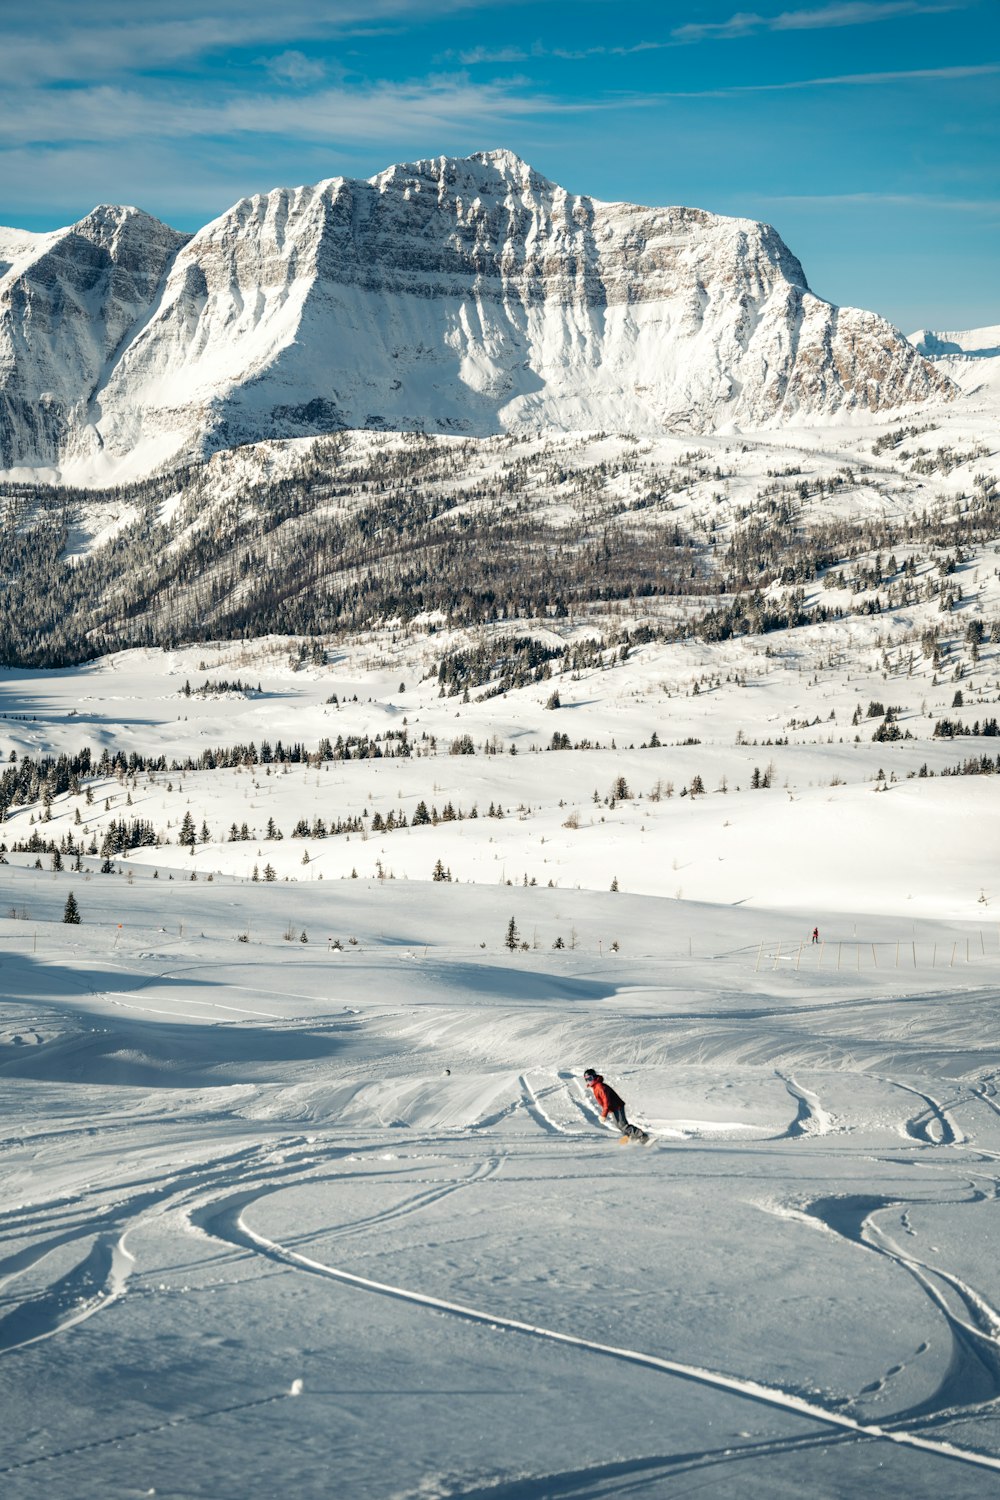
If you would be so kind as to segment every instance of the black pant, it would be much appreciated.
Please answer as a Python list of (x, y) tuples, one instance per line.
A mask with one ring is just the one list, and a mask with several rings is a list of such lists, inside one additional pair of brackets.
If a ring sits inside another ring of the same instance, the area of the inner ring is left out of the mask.
[(645, 1138), (645, 1132), (629, 1122), (626, 1117), (624, 1106), (610, 1111), (611, 1115), (621, 1134), (632, 1137)]

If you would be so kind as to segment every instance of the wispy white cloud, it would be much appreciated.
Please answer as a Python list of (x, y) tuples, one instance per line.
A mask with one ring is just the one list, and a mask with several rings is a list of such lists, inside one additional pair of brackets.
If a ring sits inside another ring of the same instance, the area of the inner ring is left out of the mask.
[(0, 78), (20, 85), (114, 80), (124, 74), (196, 67), (213, 55), (268, 46), (291, 49), (297, 44), (369, 34), (383, 24), (407, 24), (417, 20), (485, 8), (492, 0), (328, 0), (322, 6), (307, 0), (159, 0), (63, 0), (36, 0), (22, 7), (4, 6)]
[(577, 60), (597, 56), (610, 56), (625, 57), (648, 51), (658, 51), (674, 46), (672, 42), (641, 40), (637, 43), (614, 45), (598, 45), (584, 49), (576, 50), (561, 48), (552, 49), (552, 56), (568, 60)]
[(264, 64), (269, 74), (276, 82), (296, 86), (305, 86), (319, 82), (326, 75), (326, 66), (320, 59), (308, 57), (299, 50), (287, 50), (275, 56), (264, 60)]
[(866, 73), (820, 76), (803, 79), (720, 86), (716, 88), (685, 91), (666, 91), (650, 96), (636, 97), (635, 103), (649, 104), (659, 99), (718, 99), (756, 93), (795, 91), (826, 87), (849, 86), (871, 86), (889, 83), (912, 81), (953, 81), (1000, 74), (1000, 63), (985, 63), (920, 69), (875, 71)]
[(831, 194), (780, 195), (761, 195), (755, 200), (761, 204), (788, 205), (825, 209), (838, 206), (879, 207), (895, 207), (958, 213), (993, 214), (1000, 212), (1000, 200), (959, 198), (928, 194), (872, 192), (854, 192)]
[(807, 79), (733, 86), (723, 92), (763, 92), (804, 89), (829, 86), (861, 86), (913, 80), (939, 81), (963, 79), (1000, 74), (1000, 64), (988, 63), (917, 69), (876, 71), (865, 73), (824, 76)]
[(888, 20), (946, 13), (964, 7), (965, 0), (842, 0), (842, 2), (817, 8), (783, 12), (769, 17), (755, 12), (737, 12), (723, 22), (692, 22), (674, 28), (671, 34), (675, 40), (685, 42), (742, 37), (764, 31), (779, 32), (850, 27), (872, 24)]
[(629, 44), (598, 44), (582, 48), (571, 48), (560, 46), (547, 46), (537, 41), (527, 48), (514, 46), (495, 48), (480, 46), (462, 50), (450, 49), (440, 55), (440, 60), (457, 62), (464, 66), (521, 62), (549, 58), (566, 61), (580, 61), (596, 57), (626, 57), (647, 51), (657, 51), (675, 47), (677, 42), (644, 40)]
[(143, 89), (106, 86), (72, 91), (64, 110), (53, 111), (51, 95), (30, 91), (13, 106), (0, 109), (0, 143), (10, 146), (45, 148), (143, 138), (159, 141), (194, 137), (283, 136), (318, 142), (398, 140), (402, 120), (408, 135), (434, 140), (434, 133), (461, 125), (473, 133), (527, 116), (573, 114), (602, 108), (599, 103), (563, 101), (523, 90), (519, 79), (477, 85), (463, 75), (406, 83), (382, 82), (364, 87), (332, 86), (304, 93), (240, 93), (231, 97), (212, 97), (205, 91), (176, 88), (151, 94)]
[(484, 64), (504, 64), (525, 61), (532, 57), (544, 55), (540, 46), (527, 50), (521, 47), (511, 46), (496, 48), (478, 46), (470, 49), (449, 51), (440, 55), (440, 61), (457, 61), (463, 66), (472, 66)]
[(1000, 63), (928, 69), (887, 71), (724, 86), (713, 89), (613, 95), (600, 98), (571, 99), (540, 93), (529, 81), (516, 76), (477, 84), (465, 72), (406, 82), (384, 81), (351, 86), (340, 80), (322, 87), (268, 92), (243, 90), (229, 94), (174, 80), (155, 89), (109, 84), (63, 91), (7, 89), (0, 104), (0, 147), (45, 150), (90, 144), (112, 145), (125, 139), (159, 141), (200, 138), (281, 137), (319, 143), (399, 141), (401, 121), (408, 139), (434, 142), (435, 134), (462, 128), (466, 134), (499, 138), (504, 126), (525, 119), (654, 109), (666, 99), (715, 99), (767, 92), (878, 85), (895, 82), (957, 80), (1000, 74)]

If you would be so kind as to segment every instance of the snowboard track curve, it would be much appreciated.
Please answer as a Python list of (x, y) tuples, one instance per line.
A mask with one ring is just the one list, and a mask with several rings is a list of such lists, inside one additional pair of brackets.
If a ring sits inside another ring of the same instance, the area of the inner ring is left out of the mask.
[(882, 1441), (919, 1450), (940, 1458), (1000, 1473), (1000, 1458), (966, 1448), (960, 1448), (944, 1440), (928, 1438), (911, 1431), (863, 1422), (761, 1382), (558, 1331), (367, 1277), (328, 1264), (274, 1241), (250, 1227), (245, 1218), (247, 1210), (264, 1196), (280, 1190), (281, 1184), (265, 1187), (259, 1186), (209, 1200), (188, 1215), (194, 1227), (227, 1245), (262, 1256), (284, 1266), (344, 1284), (366, 1292), (443, 1313), (496, 1332), (512, 1333), (536, 1340), (567, 1346), (641, 1367), (803, 1417), (856, 1439)]

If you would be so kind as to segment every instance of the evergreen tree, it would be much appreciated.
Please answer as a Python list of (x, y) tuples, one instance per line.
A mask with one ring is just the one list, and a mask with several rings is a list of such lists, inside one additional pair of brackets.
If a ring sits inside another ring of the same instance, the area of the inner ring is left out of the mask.
[(505, 944), (511, 952), (515, 951), (518, 947), (520, 942), (520, 936), (516, 924), (515, 918), (512, 916), (509, 922), (505, 938)]
[(81, 920), (79, 909), (72, 891), (67, 895), (62, 921), (67, 924), (80, 924)]
[(178, 838), (178, 842), (182, 845), (186, 845), (193, 849), (196, 842), (196, 834), (194, 821), (189, 808), (185, 813)]

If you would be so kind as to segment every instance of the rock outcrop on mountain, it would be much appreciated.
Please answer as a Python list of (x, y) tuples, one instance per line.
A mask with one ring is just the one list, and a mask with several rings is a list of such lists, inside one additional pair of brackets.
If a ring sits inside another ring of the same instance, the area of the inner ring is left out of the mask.
[[(425, 430), (483, 435), (520, 427), (652, 431), (749, 427), (886, 409), (953, 394), (954, 386), (889, 324), (873, 313), (835, 307), (810, 293), (800, 264), (770, 226), (687, 208), (647, 208), (568, 194), (507, 151), (393, 167), (366, 182), (341, 178), (246, 199), (189, 239), (133, 209), (100, 209), (65, 233), (31, 237), (0, 278), (0, 465), (51, 465), (82, 473), (97, 454), (106, 473), (121, 463), (134, 473), (260, 438), (305, 435), (346, 427)], [(0, 232), (0, 269), (17, 246), (17, 231)]]
[(7, 265), (0, 281), (0, 467), (57, 465), (102, 444), (93, 398), (156, 301), (172, 258), (188, 238), (135, 208), (101, 206), (71, 228), (48, 235), (19, 235), (13, 231), (0, 232), (0, 266)]

